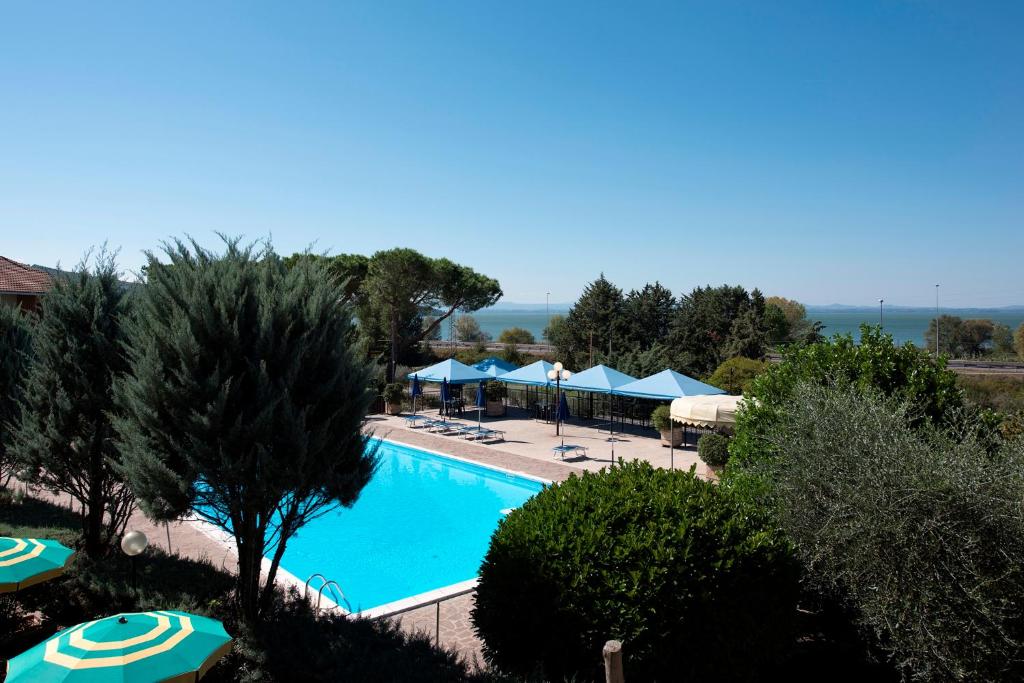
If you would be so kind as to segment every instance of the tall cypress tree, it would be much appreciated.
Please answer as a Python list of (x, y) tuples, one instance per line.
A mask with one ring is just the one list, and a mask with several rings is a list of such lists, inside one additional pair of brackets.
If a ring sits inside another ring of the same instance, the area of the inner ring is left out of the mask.
[(113, 255), (103, 252), (90, 273), (85, 261), (73, 275), (57, 278), (51, 291), (42, 299), (41, 314), (32, 342), (32, 361), (25, 381), (22, 405), (11, 448), (17, 467), (26, 472), (31, 481), (49, 490), (71, 496), (81, 506), (85, 552), (93, 557), (103, 554), (121, 533), (133, 508), (133, 496), (115, 469), (120, 455), (114, 443), (109, 413), (113, 405), (111, 388), (114, 376), (127, 370), (127, 360), (122, 346), (124, 321), (128, 313), (129, 295), (119, 280)]
[[(164, 248), (168, 265), (149, 255), (148, 281), (129, 331), (131, 370), (116, 383), (118, 442), (125, 454), (123, 471), (148, 515), (164, 520), (192, 512), (234, 535), (239, 563), (237, 594), (243, 619), (254, 625), (271, 600), (275, 578), (288, 541), (304, 524), (337, 505), (351, 506), (372, 475), (377, 455), (360, 428), (371, 401), (371, 369), (363, 358), (344, 291), (316, 259), (299, 259), (289, 269), (272, 250), (240, 247), (238, 240), (228, 240), (223, 256), (178, 241)], [(261, 562), (265, 555), (271, 560), (267, 582), (261, 586)]]
[(23, 312), (19, 307), (0, 305), (0, 489), (8, 484), (12, 473), (11, 460), (8, 446), (12, 437), (11, 433), (20, 410), (20, 401), (23, 383), (31, 353), (32, 327), (32, 313)]

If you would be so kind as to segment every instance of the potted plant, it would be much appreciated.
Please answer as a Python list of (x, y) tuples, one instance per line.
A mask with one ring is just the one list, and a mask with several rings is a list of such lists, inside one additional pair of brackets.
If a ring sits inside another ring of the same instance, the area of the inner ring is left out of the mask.
[(698, 455), (707, 466), (709, 476), (716, 479), (721, 473), (729, 457), (728, 447), (730, 438), (722, 434), (716, 433), (708, 433), (701, 436), (698, 441)]
[(385, 402), (387, 415), (399, 415), (401, 412), (405, 389), (403, 385), (399, 383), (389, 383), (383, 388), (382, 396)]
[(684, 433), (681, 426), (673, 427), (670, 417), (670, 410), (668, 405), (660, 405), (652, 412), (651, 419), (653, 425), (660, 433), (663, 446), (669, 446), (680, 447), (683, 441)]
[(507, 395), (507, 388), (504, 383), (491, 380), (485, 385), (486, 405), (486, 416), (501, 416), (505, 415), (506, 409), (504, 400)]

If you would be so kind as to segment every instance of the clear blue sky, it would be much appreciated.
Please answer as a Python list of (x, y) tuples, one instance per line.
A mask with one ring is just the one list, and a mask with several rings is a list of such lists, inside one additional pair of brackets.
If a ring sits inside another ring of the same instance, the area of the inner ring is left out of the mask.
[(74, 263), (91, 244), (120, 246), (124, 267), (133, 269), (160, 239), (188, 233), (214, 245), (213, 230), (256, 238), (270, 235), (282, 254), (304, 249), (363, 252), (404, 245), (466, 263), (501, 280), (508, 302), (570, 301), (601, 271), (626, 289), (657, 278), (678, 292), (706, 283), (737, 283), (810, 302), (932, 304), (937, 281), (949, 306), (1024, 304), (1024, 3), (902, 1), (710, 2), (518, 3), (477, 2), (255, 3), (8, 3), (0, 11), (0, 254), (45, 265)]

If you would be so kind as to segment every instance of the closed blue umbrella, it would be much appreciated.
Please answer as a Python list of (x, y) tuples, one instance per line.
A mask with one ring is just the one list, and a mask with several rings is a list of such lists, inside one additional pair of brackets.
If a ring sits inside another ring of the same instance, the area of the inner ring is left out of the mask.
[(484, 383), (482, 380), (478, 386), (476, 394), (475, 404), (478, 414), (478, 428), (481, 424), (481, 419), (482, 411), (486, 406), (486, 399)]
[(563, 391), (560, 396), (559, 402), (557, 408), (557, 412), (556, 419), (562, 422), (566, 421), (571, 415), (568, 404), (566, 393)]
[(443, 408), (444, 414), (448, 415), (448, 403), (450, 400), (449, 388), (448, 383), (446, 378), (442, 382), (440, 390), (440, 398)]
[(417, 375), (413, 375), (411, 391), (411, 395), (413, 400), (413, 414), (416, 415), (416, 397), (422, 394), (422, 390), (419, 383), (418, 377)]

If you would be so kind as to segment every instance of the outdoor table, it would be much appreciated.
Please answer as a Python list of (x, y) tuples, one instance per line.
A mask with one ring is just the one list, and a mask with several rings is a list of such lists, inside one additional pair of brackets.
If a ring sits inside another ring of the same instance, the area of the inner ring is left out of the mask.
[(587, 456), (587, 447), (578, 445), (568, 444), (563, 444), (552, 448), (553, 455), (560, 455), (563, 461), (565, 458), (565, 453), (571, 453), (578, 455)]

